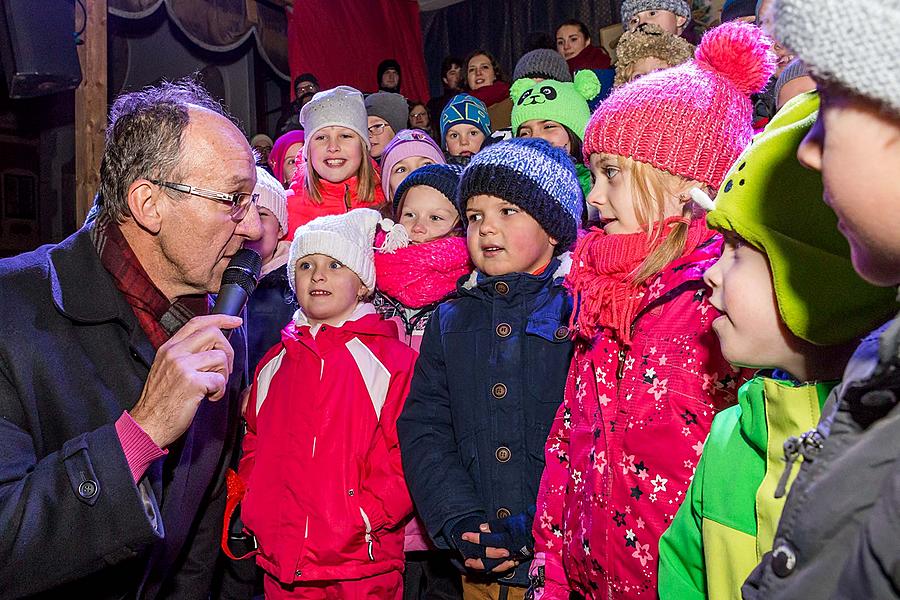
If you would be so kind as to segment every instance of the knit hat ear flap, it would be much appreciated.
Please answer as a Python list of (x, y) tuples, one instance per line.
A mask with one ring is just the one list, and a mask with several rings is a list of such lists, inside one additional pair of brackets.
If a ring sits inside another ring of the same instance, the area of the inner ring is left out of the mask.
[(587, 101), (589, 101), (596, 97), (602, 90), (602, 85), (596, 73), (592, 70), (585, 69), (576, 72), (573, 82), (575, 90)]

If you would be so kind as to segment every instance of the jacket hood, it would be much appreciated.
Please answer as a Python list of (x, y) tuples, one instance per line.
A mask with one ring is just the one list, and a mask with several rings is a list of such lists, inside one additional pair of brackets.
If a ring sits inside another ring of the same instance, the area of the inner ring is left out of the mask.
[(559, 256), (552, 258), (546, 269), (539, 275), (533, 275), (526, 273), (513, 273), (497, 276), (488, 276), (476, 269), (457, 282), (457, 290), (460, 295), (484, 296), (484, 294), (493, 295), (496, 283), (502, 281), (508, 284), (515, 289), (525, 291), (536, 290), (544, 286), (548, 280), (557, 281), (561, 284), (571, 267), (571, 252), (565, 252)]

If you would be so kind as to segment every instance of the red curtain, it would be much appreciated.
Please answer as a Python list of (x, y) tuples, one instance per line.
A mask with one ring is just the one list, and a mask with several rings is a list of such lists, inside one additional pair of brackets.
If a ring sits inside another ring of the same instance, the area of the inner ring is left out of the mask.
[(401, 91), (407, 98), (425, 101), (429, 98), (422, 35), (419, 18), (419, 6), (417, 0), (296, 0), (288, 24), (288, 55), (292, 79), (301, 73), (310, 72), (316, 75), (323, 90), (342, 84), (352, 86), (364, 92), (377, 91), (377, 66), (383, 59), (394, 58), (400, 63), (402, 74)]

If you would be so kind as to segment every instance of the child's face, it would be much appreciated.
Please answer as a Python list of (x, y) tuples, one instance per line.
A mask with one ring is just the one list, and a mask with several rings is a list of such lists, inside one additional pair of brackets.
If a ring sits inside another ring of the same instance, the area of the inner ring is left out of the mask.
[(309, 143), (308, 155), (311, 166), (321, 178), (333, 183), (339, 183), (356, 175), (360, 167), (363, 156), (363, 151), (360, 138), (353, 130), (339, 126), (329, 126), (318, 130)]
[(459, 217), (458, 211), (442, 193), (430, 186), (416, 185), (409, 189), (405, 194), (399, 216), (400, 223), (405, 227), (412, 243), (422, 243), (445, 237), (451, 232), (458, 221)]
[(556, 39), (557, 51), (567, 60), (575, 57), (589, 45), (590, 39), (585, 37), (580, 28), (576, 25), (564, 25), (557, 30), (556, 35)]
[(674, 35), (680, 35), (686, 24), (686, 19), (672, 12), (664, 10), (649, 10), (638, 13), (633, 16), (628, 24), (628, 29), (633, 30), (643, 24), (652, 23), (660, 26), (664, 31)]
[(468, 63), (467, 70), (467, 82), (470, 90), (474, 90), (491, 85), (496, 82), (496, 74), (489, 56), (479, 54), (471, 58)]
[(478, 128), (469, 124), (460, 124), (452, 126), (447, 132), (445, 140), (448, 152), (451, 156), (472, 156), (480, 150), (482, 145), (485, 140), (485, 134)]
[(765, 255), (733, 234), (726, 234), (726, 243), (721, 257), (704, 275), (704, 281), (711, 290), (710, 303), (723, 314), (712, 323), (712, 328), (718, 336), (723, 356), (733, 365), (757, 368), (780, 368), (797, 375), (803, 362), (802, 356), (797, 349), (797, 338), (790, 333), (780, 318), (769, 265)]
[(854, 268), (865, 279), (876, 285), (889, 286), (900, 284), (900, 190), (897, 183), (900, 172), (900, 119), (889, 116), (870, 103), (825, 85), (820, 85), (821, 107), (818, 120), (799, 147), (798, 157), (803, 164), (822, 173), (824, 188), (824, 200), (835, 212), (838, 218), (838, 228), (849, 241)]
[(283, 173), (284, 180), (282, 183), (286, 186), (290, 184), (298, 167), (298, 163), (302, 161), (302, 155), (303, 141), (289, 146), (285, 154), (284, 160)]
[(320, 254), (303, 256), (295, 263), (295, 279), (297, 300), (311, 325), (325, 323), (336, 326), (351, 315), (359, 302), (366, 294), (366, 289), (357, 275), (340, 262), (328, 256)]
[(389, 174), (389, 198), (393, 198), (394, 193), (403, 181), (415, 170), (425, 165), (434, 164), (434, 162), (431, 158), (420, 156), (410, 156), (396, 163), (392, 168)]
[(257, 240), (250, 242), (246, 242), (244, 246), (254, 250), (261, 256), (264, 264), (270, 260), (274, 254), (280, 235), (280, 226), (276, 216), (267, 207), (257, 206), (262, 230), (262, 236)]
[(665, 61), (659, 58), (650, 56), (637, 59), (632, 65), (628, 77), (629, 82), (639, 78), (647, 74), (657, 70), (668, 68), (669, 66)]
[(483, 273), (490, 276), (502, 275), (516, 272), (533, 273), (548, 264), (558, 241), (548, 235), (537, 221), (521, 208), (496, 196), (478, 195), (469, 199), (466, 209), (467, 229), (467, 244), (470, 256), (475, 266)]
[(568, 134), (563, 126), (557, 122), (548, 120), (539, 120), (535, 119), (524, 122), (519, 128), (518, 136), (523, 138), (530, 137), (543, 139), (551, 144), (552, 146), (564, 149), (567, 153), (571, 153), (571, 146)]
[(383, 118), (375, 116), (367, 116), (368, 135), (371, 149), (370, 153), (373, 158), (379, 158), (383, 152), (388, 143), (395, 137), (396, 133), (390, 125)]

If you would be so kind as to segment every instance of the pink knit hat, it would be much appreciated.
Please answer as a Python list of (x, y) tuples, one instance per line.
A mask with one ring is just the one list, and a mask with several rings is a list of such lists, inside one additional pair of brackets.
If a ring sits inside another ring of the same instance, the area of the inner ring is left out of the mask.
[(775, 57), (771, 50), (772, 43), (757, 26), (739, 22), (728, 22), (707, 32), (696, 50), (694, 59), (679, 66), (655, 72), (616, 89), (597, 109), (587, 126), (583, 149), (585, 161), (594, 153), (606, 153), (630, 158), (717, 189), (726, 173), (753, 136), (751, 94), (761, 91), (774, 72)]
[(381, 158), (381, 182), (383, 191), (386, 198), (391, 202), (391, 196), (389, 192), (390, 174), (398, 162), (410, 157), (417, 156), (429, 158), (436, 164), (446, 164), (444, 154), (436, 143), (426, 132), (416, 129), (405, 129), (398, 132), (396, 136), (390, 141), (383, 151)]

